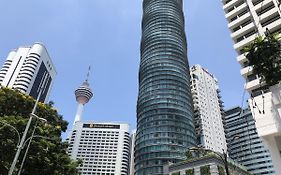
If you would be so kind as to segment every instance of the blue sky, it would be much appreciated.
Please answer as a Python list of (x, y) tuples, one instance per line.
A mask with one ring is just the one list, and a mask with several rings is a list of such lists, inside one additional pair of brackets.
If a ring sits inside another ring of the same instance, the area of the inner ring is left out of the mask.
[[(30, 0), (24, 1), (11, 0), (0, 2), (0, 64), (4, 62), (9, 51), (22, 45), (29, 45), (38, 41), (45, 44), (58, 72), (51, 94), (50, 100), (55, 101), (55, 106), (64, 117), (71, 125), (74, 119), (77, 105), (74, 95), (74, 90), (81, 85), (86, 76), (88, 65), (93, 66), (89, 81), (94, 93), (94, 97), (85, 107), (83, 119), (97, 121), (117, 121), (129, 123), (134, 130), (136, 124), (136, 105), (138, 89), (138, 70), (140, 57), (139, 46), (141, 33), (142, 1), (138, 0)], [(226, 108), (241, 104), (244, 81), (240, 75), (240, 67), (236, 61), (236, 55), (224, 15), (221, 2), (212, 0), (185, 0), (184, 7), (188, 45), (188, 54), (190, 65), (200, 64), (216, 76), (219, 81)]]

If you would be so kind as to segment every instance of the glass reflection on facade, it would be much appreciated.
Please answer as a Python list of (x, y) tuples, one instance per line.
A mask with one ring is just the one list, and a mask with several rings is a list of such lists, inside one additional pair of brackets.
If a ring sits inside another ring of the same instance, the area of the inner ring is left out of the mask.
[(187, 148), (195, 145), (195, 139), (193, 117), (193, 108), (190, 87), (189, 65), (187, 59), (187, 47), (184, 29), (184, 18), (182, 8), (182, 0), (143, 0), (143, 7), (142, 33), (141, 48), (141, 57), (139, 73), (139, 93), (137, 107), (137, 130), (135, 146), (135, 163), (136, 175), (163, 174), (163, 170), (162, 165), (168, 162), (176, 162), (185, 159), (185, 152)]

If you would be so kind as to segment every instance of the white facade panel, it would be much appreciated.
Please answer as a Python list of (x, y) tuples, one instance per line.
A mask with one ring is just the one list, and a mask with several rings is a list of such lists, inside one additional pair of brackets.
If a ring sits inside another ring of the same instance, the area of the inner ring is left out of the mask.
[(130, 142), (131, 140), (130, 144), (131, 142), (130, 149), (130, 156), (131, 154), (130, 159), (130, 175), (134, 175), (135, 173), (135, 167), (134, 169), (135, 164), (134, 157), (135, 159), (134, 155), (135, 141), (136, 134), (136, 130), (135, 129), (131, 135)]

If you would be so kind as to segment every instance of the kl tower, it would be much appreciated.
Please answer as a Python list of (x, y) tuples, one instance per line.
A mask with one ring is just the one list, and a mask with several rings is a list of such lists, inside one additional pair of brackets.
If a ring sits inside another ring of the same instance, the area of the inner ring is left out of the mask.
[(90, 88), (88, 81), (90, 70), (90, 66), (87, 75), (87, 77), (85, 81), (83, 83), (79, 88), (75, 90), (76, 101), (78, 102), (78, 105), (76, 114), (74, 122), (74, 125), (77, 121), (81, 121), (81, 118), (84, 106), (93, 96), (93, 93), (91, 89)]

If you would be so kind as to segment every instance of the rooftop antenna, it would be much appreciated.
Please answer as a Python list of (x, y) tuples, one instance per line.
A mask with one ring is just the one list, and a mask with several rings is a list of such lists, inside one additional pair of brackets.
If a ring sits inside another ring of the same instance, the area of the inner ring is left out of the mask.
[(89, 76), (90, 76), (91, 66), (89, 65), (87, 74), (86, 78), (86, 82), (88, 82)]

